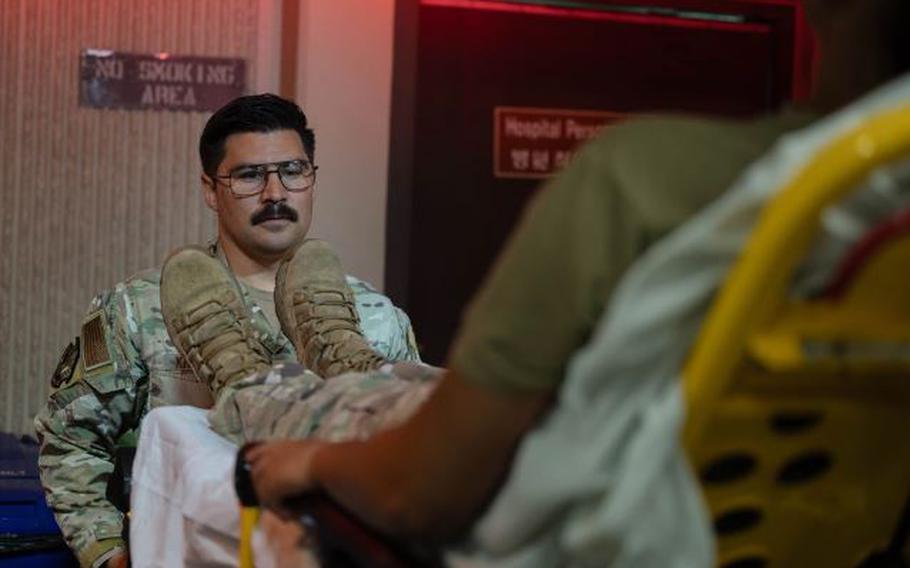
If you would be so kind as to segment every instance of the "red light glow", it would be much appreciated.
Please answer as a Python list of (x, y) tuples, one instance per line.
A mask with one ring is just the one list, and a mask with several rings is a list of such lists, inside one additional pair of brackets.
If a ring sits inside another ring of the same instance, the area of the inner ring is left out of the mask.
[(712, 29), (745, 32), (767, 33), (770, 29), (767, 25), (755, 23), (731, 23), (706, 20), (678, 18), (664, 16), (567, 8), (539, 5), (522, 4), (489, 0), (421, 0), (420, 4), (426, 6), (434, 6), (486, 11), (519, 13), (551, 17), (583, 20), (606, 21), (646, 25), (669, 26), (683, 28)]

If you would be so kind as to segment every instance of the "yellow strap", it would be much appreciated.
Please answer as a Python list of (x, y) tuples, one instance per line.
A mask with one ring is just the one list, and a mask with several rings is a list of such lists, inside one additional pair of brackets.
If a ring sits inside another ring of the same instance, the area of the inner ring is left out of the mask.
[(254, 568), (252, 545), (252, 539), (253, 531), (258, 521), (260, 514), (260, 509), (257, 507), (241, 507), (240, 515), (241, 525), (239, 559), (239, 564), (240, 568)]

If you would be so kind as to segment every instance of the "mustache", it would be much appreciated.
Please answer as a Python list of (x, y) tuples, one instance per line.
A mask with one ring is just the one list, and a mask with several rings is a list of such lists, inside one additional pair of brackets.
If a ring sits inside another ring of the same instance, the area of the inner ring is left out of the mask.
[(270, 220), (281, 219), (286, 219), (292, 222), (298, 222), (298, 213), (284, 202), (279, 201), (277, 202), (268, 202), (258, 211), (251, 216), (251, 224), (254, 226)]

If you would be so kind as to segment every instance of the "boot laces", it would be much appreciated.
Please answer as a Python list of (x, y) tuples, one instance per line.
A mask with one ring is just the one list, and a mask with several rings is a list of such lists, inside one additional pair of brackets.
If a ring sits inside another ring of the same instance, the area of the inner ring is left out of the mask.
[(310, 364), (315, 365), (318, 371), (330, 376), (346, 371), (367, 371), (380, 367), (385, 361), (373, 349), (362, 335), (359, 324), (359, 317), (353, 301), (340, 290), (312, 289), (297, 291), (294, 296), (295, 317), (298, 322), (298, 331), (304, 338), (304, 349)]
[(211, 379), (214, 390), (219, 390), (223, 386), (252, 374), (270, 365), (270, 358), (263, 345), (253, 335), (245, 308), (234, 291), (226, 290), (210, 300), (187, 312), (178, 324), (178, 334), (187, 349), (187, 356), (204, 378)]

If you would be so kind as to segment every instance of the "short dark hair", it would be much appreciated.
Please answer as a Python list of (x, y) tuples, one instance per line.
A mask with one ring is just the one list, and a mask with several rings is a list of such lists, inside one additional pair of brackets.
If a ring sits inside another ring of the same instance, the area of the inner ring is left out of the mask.
[(270, 93), (256, 95), (243, 96), (233, 100), (218, 110), (209, 118), (200, 136), (199, 151), (202, 168), (207, 175), (214, 176), (225, 154), (225, 141), (231, 134), (249, 132), (267, 133), (272, 131), (288, 129), (296, 131), (300, 137), (309, 161), (314, 162), (315, 140), (313, 129), (307, 128), (307, 119), (300, 107), (293, 102)]

